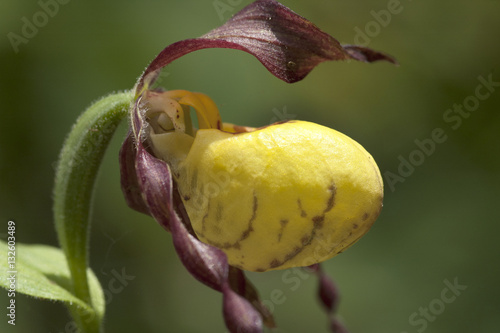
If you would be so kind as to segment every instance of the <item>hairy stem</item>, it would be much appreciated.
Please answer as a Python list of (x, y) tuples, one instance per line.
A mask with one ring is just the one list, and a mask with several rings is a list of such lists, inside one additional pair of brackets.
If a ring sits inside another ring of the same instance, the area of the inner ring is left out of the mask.
[[(56, 172), (54, 191), (54, 220), (59, 242), (66, 256), (73, 284), (73, 293), (80, 299), (92, 306), (92, 301), (87, 278), (88, 256), (88, 236), (90, 224), (89, 220), (93, 190), (98, 170), (107, 147), (119, 123), (126, 117), (133, 95), (129, 92), (124, 92), (110, 95), (99, 100), (89, 107), (77, 120), (65, 142), (60, 155)], [(99, 332), (102, 318), (93, 317), (86, 314), (86, 318), (81, 318), (85, 315), (76, 309), (70, 309), (73, 315), (79, 327), (82, 332)]]

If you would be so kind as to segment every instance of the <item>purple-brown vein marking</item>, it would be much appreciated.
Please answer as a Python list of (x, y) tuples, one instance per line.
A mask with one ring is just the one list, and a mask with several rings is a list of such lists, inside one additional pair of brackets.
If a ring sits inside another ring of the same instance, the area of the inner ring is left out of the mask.
[[(202, 232), (198, 235), (206, 239), (209, 244), (221, 249), (229, 249), (233, 248), (236, 249), (240, 249), (240, 243), (249, 237), (251, 232), (253, 231), (253, 223), (257, 216), (258, 205), (258, 201), (257, 197), (254, 192), (253, 197), (252, 215), (249, 220), (247, 228), (242, 233), (240, 237), (236, 242), (232, 243), (226, 242), (222, 243), (206, 238)], [(202, 222), (204, 226), (204, 222), (208, 216), (210, 209), (207, 209), (207, 212), (203, 218)], [(202, 229), (205, 230), (205, 228), (203, 225)], [(219, 214), (216, 215), (219, 217)], [(219, 212), (221, 215), (223, 214)]]
[[(296, 246), (292, 251), (285, 255), (284, 259), (280, 260), (276, 258), (270, 262), (270, 268), (276, 268), (281, 266), (298, 255), (299, 253), (303, 251), (305, 247), (309, 246), (312, 242), (316, 234), (316, 232), (322, 228), (324, 224), (325, 215), (334, 207), (335, 203), (336, 187), (334, 182), (332, 181), (331, 185), (328, 188), (330, 195), (327, 201), (326, 206), (321, 215), (314, 216), (311, 220), (313, 227), (311, 233), (301, 238), (301, 246)], [(305, 213), (301, 205), (300, 199), (297, 200), (301, 212)], [(301, 216), (305, 216), (302, 213)]]

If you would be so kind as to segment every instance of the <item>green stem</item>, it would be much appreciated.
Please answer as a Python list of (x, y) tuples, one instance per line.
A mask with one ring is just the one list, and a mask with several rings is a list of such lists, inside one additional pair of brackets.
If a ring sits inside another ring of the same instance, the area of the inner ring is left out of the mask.
[[(61, 152), (56, 172), (54, 191), (54, 211), (55, 225), (61, 247), (65, 253), (72, 279), (75, 296), (92, 306), (92, 301), (87, 279), (89, 218), (90, 214), (93, 189), (100, 164), (106, 149), (118, 125), (126, 116), (133, 96), (131, 92), (125, 92), (111, 95), (103, 98), (91, 105), (77, 120), (65, 142)], [(96, 316), (89, 320), (89, 316), (83, 321), (84, 314), (76, 309), (70, 309), (82, 333), (99, 332), (101, 319)]]

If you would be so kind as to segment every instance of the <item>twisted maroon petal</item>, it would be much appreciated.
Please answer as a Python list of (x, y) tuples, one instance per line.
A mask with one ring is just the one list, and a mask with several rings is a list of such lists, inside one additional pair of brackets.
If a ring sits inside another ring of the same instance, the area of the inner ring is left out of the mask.
[(288, 83), (300, 81), (318, 64), (325, 61), (342, 60), (352, 59), (365, 62), (383, 60), (393, 63), (397, 63), (392, 57), (365, 47), (351, 45), (344, 47), (334, 38), (322, 31), (312, 23), (292, 11), (275, 0), (258, 0), (244, 8), (223, 25), (198, 38), (184, 40), (170, 45), (160, 52), (147, 68), (139, 80), (136, 92), (141, 93), (145, 80), (152, 85), (162, 68), (178, 58), (193, 51), (208, 48), (226, 48), (242, 50), (255, 56), (272, 74)]

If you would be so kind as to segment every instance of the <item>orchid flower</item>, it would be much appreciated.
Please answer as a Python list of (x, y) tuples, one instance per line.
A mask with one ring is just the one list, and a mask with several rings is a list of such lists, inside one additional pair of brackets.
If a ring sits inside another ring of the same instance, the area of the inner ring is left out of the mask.
[[(130, 131), (120, 152), (122, 190), (129, 206), (154, 218), (164, 229), (171, 232), (176, 251), (188, 271), (198, 280), (223, 294), (223, 311), (226, 324), (231, 332), (261, 332), (263, 326), (275, 327), (272, 315), (261, 302), (255, 289), (245, 277), (243, 271), (261, 272), (294, 267), (307, 267), (319, 275), (321, 300), (328, 312), (334, 313), (338, 296), (332, 281), (323, 273), (318, 264), (340, 253), (356, 242), (369, 230), (381, 211), (383, 194), (383, 182), (374, 159), (361, 145), (345, 135), (327, 127), (304, 121), (288, 121), (257, 128), (224, 123), (214, 101), (202, 93), (179, 90), (166, 91), (152, 88), (162, 68), (183, 55), (205, 48), (226, 48), (242, 50), (255, 56), (273, 75), (286, 82), (291, 83), (301, 80), (319, 63), (332, 60), (385, 61), (397, 63), (391, 56), (360, 46), (343, 45), (308, 21), (274, 0), (259, 0), (246, 7), (223, 25), (198, 38), (183, 40), (168, 46), (152, 61), (138, 81), (130, 114)], [(332, 316), (331, 331), (341, 332), (346, 329)], [(199, 128), (194, 127), (190, 114), (191, 107), (195, 111)]]

